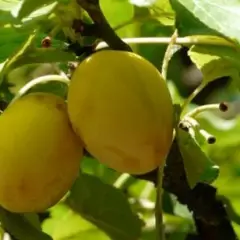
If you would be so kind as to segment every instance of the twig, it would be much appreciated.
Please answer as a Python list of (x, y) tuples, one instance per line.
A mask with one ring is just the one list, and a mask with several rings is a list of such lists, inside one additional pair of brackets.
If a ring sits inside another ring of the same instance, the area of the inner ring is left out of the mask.
[[(222, 46), (231, 47), (235, 48), (236, 46), (231, 42), (219, 37), (209, 36), (189, 36), (185, 37), (180, 37), (176, 38), (175, 44), (186, 46), (197, 45), (207, 45)], [(138, 38), (124, 38), (121, 40), (128, 44), (133, 44), (131, 43), (140, 44), (168, 44), (170, 43), (172, 38), (170, 37), (142, 37)], [(107, 47), (108, 45), (111, 46), (105, 42), (100, 42), (97, 46), (96, 50), (97, 49), (99, 49)]]
[(211, 110), (219, 110), (219, 104), (207, 104), (205, 105), (204, 105), (197, 107), (191, 111), (186, 114), (185, 117), (189, 117), (194, 118), (199, 114), (206, 111)]
[[(176, 139), (175, 139), (172, 145), (170, 152), (167, 159), (167, 163), (164, 172), (163, 187), (165, 190), (174, 194), (177, 196), (179, 202), (188, 206), (189, 210), (193, 212), (193, 216), (197, 227), (197, 232), (199, 239), (220, 240), (236, 240), (238, 239), (234, 231), (230, 220), (228, 216), (225, 208), (223, 202), (218, 199), (215, 188), (207, 184), (202, 183), (198, 183), (194, 189), (191, 189), (188, 184), (187, 181), (182, 158)], [(149, 173), (139, 176), (134, 176), (137, 178), (147, 180), (157, 184), (157, 169)]]
[(10, 103), (11, 104), (12, 104), (16, 101), (22, 96), (27, 93), (30, 89), (38, 84), (43, 83), (49, 82), (52, 81), (56, 81), (64, 83), (68, 85), (70, 82), (70, 81), (66, 76), (58, 75), (45, 75), (47, 76), (42, 76), (32, 80), (32, 81), (29, 82), (21, 88)]
[[(165, 234), (163, 221), (162, 200), (162, 184), (163, 180), (164, 170), (163, 165), (159, 166), (157, 173), (157, 179), (156, 194), (157, 194), (156, 198), (155, 211), (156, 227), (157, 233), (156, 235), (158, 240), (164, 240), (165, 238)], [(169, 62), (173, 54), (172, 53), (172, 49), (176, 40), (177, 36), (177, 30), (175, 30), (173, 34), (170, 42), (166, 50), (163, 61), (162, 68), (162, 75), (165, 80), (167, 79), (167, 74)]]
[(87, 11), (89, 15), (97, 26), (99, 37), (103, 39), (108, 45), (110, 47), (117, 50), (122, 50), (131, 51), (131, 49), (126, 43), (122, 41), (111, 27), (105, 17), (101, 10), (98, 0), (89, 0), (91, 1), (83, 0), (77, 0), (78, 4), (86, 11)]
[(197, 95), (198, 94), (201, 92), (206, 85), (206, 83), (205, 82), (201, 82), (201, 83), (191, 94), (186, 100), (183, 105), (182, 107), (182, 111), (181, 115), (183, 115), (184, 114), (187, 107), (190, 103)]
[(163, 181), (164, 167), (162, 166), (158, 168), (157, 181), (156, 196), (155, 211), (156, 229), (156, 239), (159, 240), (165, 240), (165, 233), (163, 219), (163, 215), (162, 196), (162, 185)]
[(172, 50), (178, 36), (177, 30), (175, 30), (168, 45), (164, 55), (162, 67), (162, 75), (165, 80), (167, 80), (167, 73), (169, 62), (172, 56), (173, 56), (173, 52)]

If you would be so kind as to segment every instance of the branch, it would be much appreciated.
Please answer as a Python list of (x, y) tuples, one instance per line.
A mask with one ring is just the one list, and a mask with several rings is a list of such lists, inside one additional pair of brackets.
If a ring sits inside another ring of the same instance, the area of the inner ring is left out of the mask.
[[(165, 190), (174, 194), (177, 196), (179, 202), (188, 206), (189, 210), (193, 212), (193, 216), (200, 239), (219, 240), (223, 240), (227, 239), (230, 240), (234, 240), (238, 239), (234, 231), (228, 216), (225, 208), (223, 202), (218, 199), (216, 193), (216, 188), (204, 183), (198, 183), (194, 189), (190, 189), (186, 177), (183, 162), (179, 148), (175, 139), (173, 143), (170, 153), (167, 159), (167, 163), (164, 172), (164, 177), (163, 186)], [(150, 173), (143, 175), (134, 177), (154, 182), (156, 185), (157, 177), (157, 171), (155, 170)]]
[(113, 49), (118, 50), (132, 51), (128, 44), (122, 41), (111, 27), (107, 21), (100, 7), (99, 2), (98, 0), (77, 0), (78, 4), (86, 11), (87, 11), (90, 17), (91, 17), (95, 24), (95, 29), (97, 29), (97, 35), (107, 43), (109, 47)]
[[(176, 38), (175, 43), (177, 45), (187, 46), (196, 45), (206, 45), (221, 46), (225, 47), (236, 48), (237, 46), (233, 43), (225, 39), (218, 37), (205, 35), (201, 36), (196, 36), (192, 36), (180, 37)], [(138, 37), (136, 38), (125, 38), (121, 39), (126, 43), (129, 44), (147, 44), (168, 45), (171, 41), (171, 37)], [(105, 42), (100, 42), (97, 47), (97, 49), (99, 49), (107, 47), (109, 45)]]

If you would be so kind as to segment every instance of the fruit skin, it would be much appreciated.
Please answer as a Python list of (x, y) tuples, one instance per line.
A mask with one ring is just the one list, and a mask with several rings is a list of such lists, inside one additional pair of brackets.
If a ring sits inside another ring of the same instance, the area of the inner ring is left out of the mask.
[(47, 93), (33, 93), (23, 96), (7, 108), (0, 117), (0, 134), (1, 138), (0, 145), (0, 205), (6, 209), (13, 212), (40, 212), (56, 204), (65, 194), (69, 189), (79, 174), (80, 160), (83, 153), (83, 149), (78, 138), (75, 134), (70, 125), (64, 100), (57, 96)]
[(102, 163), (120, 172), (127, 172), (131, 174), (142, 174), (150, 171), (162, 164), (171, 146), (173, 130), (173, 109), (171, 97), (164, 80), (157, 69), (148, 61), (136, 54), (128, 52), (109, 50), (105, 50), (95, 53), (80, 63), (73, 74), (69, 88), (68, 97), (68, 109), (70, 120), (75, 131), (80, 137), (84, 143), (87, 150), (97, 159)]

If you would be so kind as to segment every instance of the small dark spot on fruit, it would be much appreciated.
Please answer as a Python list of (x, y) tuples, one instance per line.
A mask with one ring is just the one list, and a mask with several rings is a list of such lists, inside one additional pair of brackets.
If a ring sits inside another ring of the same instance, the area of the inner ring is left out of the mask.
[(63, 104), (59, 103), (56, 104), (56, 109), (60, 110), (58, 111), (63, 111), (65, 108)]
[(46, 98), (42, 95), (38, 94), (39, 95), (35, 95), (35, 97), (37, 101), (42, 101), (40, 102), (44, 101), (44, 98)]
[(27, 185), (25, 180), (23, 179), (22, 179), (19, 184), (18, 188), (21, 193), (26, 193), (27, 189)]

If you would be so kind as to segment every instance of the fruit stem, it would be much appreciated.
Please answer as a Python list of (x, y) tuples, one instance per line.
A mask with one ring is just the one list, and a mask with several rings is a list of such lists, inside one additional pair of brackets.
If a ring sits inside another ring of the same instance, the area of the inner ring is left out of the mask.
[(205, 130), (204, 129), (200, 129), (199, 132), (209, 144), (214, 144), (216, 142), (216, 138), (212, 135), (210, 134)]
[(187, 117), (194, 118), (199, 114), (205, 111), (212, 110), (219, 110), (219, 104), (205, 104), (207, 105), (203, 105), (196, 108), (191, 111), (184, 116), (185, 119)]
[(45, 75), (47, 76), (42, 76), (34, 79), (29, 82), (21, 88), (10, 103), (10, 105), (12, 104), (22, 96), (28, 92), (31, 88), (38, 84), (43, 83), (49, 82), (52, 81), (56, 81), (64, 83), (68, 85), (69, 85), (70, 81), (66, 76), (62, 75)]
[(176, 29), (173, 34), (165, 52), (162, 65), (162, 69), (161, 72), (164, 79), (167, 80), (167, 73), (169, 62), (174, 53), (173, 48), (175, 43), (178, 36), (178, 34), (177, 29)]
[[(192, 45), (208, 45), (234, 47), (235, 49), (236, 45), (234, 43), (227, 40), (226, 39), (214, 36), (188, 36), (186, 37), (180, 37), (176, 38), (176, 40), (175, 44), (187, 46)], [(168, 44), (172, 41), (172, 37), (141, 37), (139, 38), (122, 38), (122, 42), (123, 41), (128, 44)], [(102, 41), (96, 47), (96, 49), (99, 49), (104, 48), (109, 46), (106, 42)]]
[(187, 107), (190, 103), (197, 95), (197, 94), (201, 92), (202, 90), (206, 85), (206, 83), (202, 81), (200, 85), (196, 88), (186, 100), (183, 104), (182, 109), (181, 115), (183, 115)]
[(164, 169), (164, 164), (163, 166), (158, 168), (157, 179), (158, 180), (157, 183), (156, 195), (155, 210), (156, 231), (156, 239), (159, 240), (165, 240), (165, 235), (163, 219), (162, 196), (163, 188), (162, 188)]
[[(162, 165), (158, 167), (157, 180), (156, 198), (155, 207), (155, 211), (156, 231), (156, 239), (159, 240), (165, 240), (165, 236), (163, 220), (162, 200), (162, 193), (163, 189), (162, 186), (164, 171), (164, 166), (165, 164), (162, 164)], [(169, 62), (173, 54), (172, 51), (178, 35), (177, 29), (176, 29), (173, 34), (165, 52), (162, 65), (162, 75), (166, 82), (168, 69)], [(165, 159), (164, 158), (164, 163), (165, 163)]]

